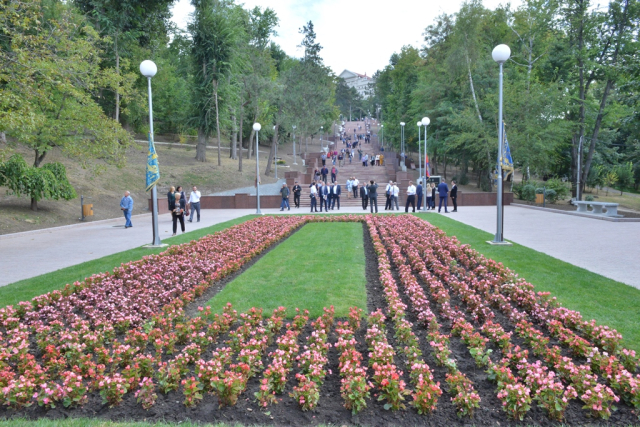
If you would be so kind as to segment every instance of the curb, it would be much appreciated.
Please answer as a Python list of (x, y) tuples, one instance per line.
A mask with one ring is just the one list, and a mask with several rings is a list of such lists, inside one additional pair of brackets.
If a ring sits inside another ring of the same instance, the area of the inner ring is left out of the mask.
[(528, 209), (561, 214), (575, 216), (604, 221), (615, 222), (640, 222), (640, 218), (615, 218), (609, 217), (590, 214), (581, 213), (572, 211), (567, 211), (558, 209), (546, 208), (515, 203), (509, 204), (512, 206)]

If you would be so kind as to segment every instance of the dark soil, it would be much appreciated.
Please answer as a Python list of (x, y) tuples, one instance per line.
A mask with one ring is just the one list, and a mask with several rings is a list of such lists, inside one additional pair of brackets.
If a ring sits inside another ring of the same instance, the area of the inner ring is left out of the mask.
[[(261, 410), (253, 395), (258, 391), (262, 373), (252, 378), (235, 406), (219, 408), (218, 398), (208, 393), (195, 408), (186, 408), (183, 403), (184, 397), (181, 390), (163, 394), (159, 392), (156, 404), (148, 412), (137, 403), (133, 392), (128, 393), (121, 404), (113, 408), (103, 405), (101, 397), (96, 393), (91, 393), (86, 404), (78, 409), (67, 409), (61, 406), (51, 410), (46, 410), (35, 405), (20, 412), (3, 407), (0, 411), (0, 418), (18, 417), (61, 419), (71, 417), (87, 417), (118, 421), (160, 421), (177, 422), (188, 420), (211, 423), (220, 422), (247, 425), (262, 424), (284, 426), (294, 426), (325, 424), (335, 425), (390, 426), (421, 426), (476, 425), (481, 426), (532, 425), (551, 426), (560, 424), (552, 421), (534, 404), (523, 422), (513, 422), (507, 418), (496, 395), (496, 385), (489, 382), (483, 369), (477, 368), (464, 343), (458, 338), (452, 338), (450, 348), (460, 370), (472, 381), (482, 400), (481, 406), (471, 419), (458, 417), (445, 384), (446, 368), (437, 366), (432, 355), (425, 329), (420, 326), (411, 310), (410, 300), (400, 291), (407, 308), (407, 319), (414, 323), (414, 332), (419, 338), (424, 360), (431, 368), (443, 391), (435, 412), (429, 415), (419, 415), (409, 404), (411, 397), (407, 398), (407, 409), (395, 412), (384, 410), (384, 402), (378, 402), (374, 389), (367, 408), (355, 416), (343, 407), (343, 400), (340, 395), (340, 382), (337, 350), (332, 347), (328, 354), (328, 374), (320, 390), (321, 397), (317, 409), (307, 412), (301, 411), (289, 394), (297, 383), (295, 379), (296, 365), (289, 373), (289, 379), (285, 393), (278, 397), (278, 403)], [(377, 259), (367, 227), (363, 223), (364, 235), (364, 249), (366, 257), (367, 300), (368, 312), (387, 308), (378, 273)], [(580, 402), (574, 400), (567, 409), (565, 422), (571, 425), (635, 425), (639, 419), (627, 405), (620, 403), (608, 422), (594, 422), (581, 407)], [(279, 243), (277, 243), (235, 273), (214, 284), (205, 294), (189, 305), (186, 312), (191, 316), (197, 314), (197, 307), (201, 306), (233, 279), (250, 267)], [(365, 341), (366, 325), (364, 320), (356, 335), (358, 343), (357, 348), (363, 355), (363, 366), (368, 366), (368, 352)], [(209, 359), (214, 348), (224, 346), (229, 334), (225, 334), (203, 352), (202, 359)], [(394, 362), (404, 373), (404, 380), (408, 385), (409, 379), (405, 358), (398, 351)], [(387, 339), (394, 348), (398, 348), (393, 323), (387, 319)], [(309, 323), (297, 339), (301, 349), (312, 330)], [(496, 311), (496, 321), (509, 331), (514, 329), (505, 317)], [(450, 333), (451, 324), (438, 315), (442, 333)], [(268, 366), (272, 359), (267, 355), (277, 347), (272, 343), (262, 359), (263, 365)], [(451, 304), (463, 310), (465, 305), (452, 293)], [(487, 347), (493, 349), (494, 361), (501, 357), (500, 350), (490, 343)], [(335, 332), (329, 333), (329, 343), (334, 344), (337, 338)], [(514, 335), (511, 342), (524, 347), (524, 343)], [(403, 290), (394, 267), (392, 271), (401, 290)], [(432, 310), (437, 313), (437, 303), (431, 300)]]

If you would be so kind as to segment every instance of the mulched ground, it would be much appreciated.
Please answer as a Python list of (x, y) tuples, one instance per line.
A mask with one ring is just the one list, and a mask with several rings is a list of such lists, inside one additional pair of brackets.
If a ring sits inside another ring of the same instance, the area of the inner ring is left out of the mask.
[[(297, 383), (294, 377), (295, 367), (290, 373), (286, 392), (278, 399), (278, 403), (262, 410), (256, 402), (253, 394), (258, 391), (261, 373), (249, 381), (236, 406), (219, 408), (217, 398), (209, 393), (195, 408), (187, 408), (182, 404), (184, 399), (181, 389), (164, 395), (158, 391), (158, 400), (150, 410), (146, 411), (137, 403), (133, 393), (128, 393), (120, 405), (113, 408), (103, 405), (98, 393), (90, 393), (88, 402), (79, 409), (66, 409), (61, 406), (50, 411), (34, 406), (19, 412), (5, 408), (0, 409), (0, 418), (17, 417), (60, 419), (70, 417), (85, 417), (122, 421), (180, 421), (189, 420), (209, 423), (222, 422), (250, 425), (262, 424), (283, 426), (328, 424), (333, 425), (392, 426), (423, 426), (474, 425), (481, 426), (530, 425), (550, 426), (559, 424), (548, 419), (542, 410), (533, 405), (523, 422), (513, 422), (507, 418), (496, 395), (496, 386), (487, 380), (487, 374), (476, 366), (461, 338), (451, 338), (450, 348), (460, 370), (472, 381), (482, 400), (481, 405), (472, 418), (459, 418), (446, 390), (445, 380), (446, 368), (437, 366), (429, 348), (425, 329), (421, 328), (411, 311), (407, 309), (407, 320), (414, 322), (414, 333), (419, 337), (424, 359), (432, 369), (436, 381), (440, 382), (443, 392), (435, 412), (426, 416), (418, 415), (413, 408), (395, 412), (383, 409), (384, 402), (378, 402), (373, 392), (367, 408), (355, 416), (342, 406), (337, 350), (333, 347), (328, 354), (329, 362), (327, 367), (331, 370), (320, 390), (321, 396), (318, 407), (314, 411), (303, 412), (288, 394)], [(363, 223), (368, 301), (368, 312), (387, 308), (378, 273), (377, 260), (368, 230)], [(565, 423), (571, 425), (638, 425), (638, 418), (627, 405), (620, 403), (608, 422), (596, 421), (588, 417), (578, 401), (574, 399), (567, 409)], [(276, 244), (236, 273), (213, 285), (202, 297), (190, 304), (187, 310), (188, 315), (195, 315), (198, 307), (218, 292), (228, 283), (276, 246)], [(366, 321), (356, 335), (358, 343), (357, 349), (364, 355), (362, 366), (368, 366), (368, 353), (365, 341)], [(512, 331), (514, 326), (497, 310), (494, 321), (500, 323), (507, 332)], [(394, 348), (399, 347), (394, 335), (393, 322), (389, 319), (387, 323), (387, 339)], [(395, 361), (399, 369), (403, 370), (405, 383), (409, 383), (406, 362), (401, 354), (397, 354)], [(228, 337), (226, 333), (202, 355), (206, 358), (216, 346), (223, 346)], [(452, 325), (438, 314), (441, 332), (449, 333)], [(298, 339), (301, 349), (312, 328), (308, 325)], [(272, 359), (267, 355), (277, 347), (272, 343), (262, 360), (266, 368)], [(463, 306), (461, 300), (452, 293), (451, 306)], [(486, 347), (494, 349), (494, 360), (498, 359), (499, 349), (489, 342)], [(523, 347), (524, 343), (513, 333), (512, 342)], [(334, 344), (337, 338), (333, 330), (329, 335), (329, 343)], [(410, 306), (409, 301), (401, 291), (405, 305)], [(559, 343), (552, 337), (550, 345)], [(397, 271), (392, 271), (397, 281)], [(148, 352), (153, 354), (152, 346)]]

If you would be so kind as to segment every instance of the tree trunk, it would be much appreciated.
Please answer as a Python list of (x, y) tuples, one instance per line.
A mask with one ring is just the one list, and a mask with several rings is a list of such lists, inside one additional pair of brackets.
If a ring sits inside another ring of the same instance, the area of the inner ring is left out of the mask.
[(47, 153), (46, 151), (45, 151), (41, 153), (37, 150), (35, 150), (35, 157), (33, 166), (37, 168), (37, 166), (38, 168), (44, 159)]
[(230, 143), (230, 158), (235, 160), (237, 155), (237, 125), (236, 116), (232, 114), (231, 120), (232, 118), (232, 126), (233, 126), (231, 134)]
[(205, 132), (202, 128), (198, 128), (198, 139), (196, 149), (196, 156), (195, 158), (197, 161), (206, 162), (206, 152), (207, 140), (208, 138)]
[(31, 210), (34, 211), (38, 211), (37, 201), (36, 199), (32, 197), (31, 200)]
[(468, 70), (468, 74), (470, 85), (471, 90), (474, 103), (477, 114), (480, 121), (481, 122), (483, 121), (482, 118), (480, 111), (474, 87), (474, 84), (471, 71), (470, 62), (469, 58), (467, 53), (465, 52), (466, 61)]
[(218, 94), (218, 84), (217, 79), (214, 83), (214, 88), (216, 115), (217, 142), (218, 148), (218, 166), (221, 166), (221, 138), (219, 120)]
[(7, 142), (6, 136), (5, 132), (0, 132), (0, 143), (6, 144)]
[[(120, 77), (120, 70), (118, 46), (118, 37), (117, 32), (114, 38), (114, 44), (116, 60), (116, 74)], [(116, 122), (119, 122), (120, 99), (119, 90), (119, 80), (118, 82), (118, 86), (116, 90), (116, 94), (115, 117), (114, 117)]]
[(241, 105), (240, 112), (240, 119), (238, 133), (238, 139), (239, 151), (238, 155), (239, 165), (239, 172), (242, 172), (243, 168), (242, 162), (243, 156), (242, 157), (243, 145), (243, 121), (244, 115), (243, 108)]
[(255, 132), (252, 128), (248, 141), (248, 151), (247, 158), (250, 159), (255, 154), (255, 150), (253, 140), (255, 133)]

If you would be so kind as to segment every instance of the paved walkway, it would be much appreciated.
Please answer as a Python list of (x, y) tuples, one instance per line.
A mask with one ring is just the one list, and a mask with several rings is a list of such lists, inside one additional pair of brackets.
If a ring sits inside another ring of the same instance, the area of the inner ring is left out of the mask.
[[(640, 245), (640, 223), (616, 223), (508, 206), (505, 209), (504, 235), (506, 239), (534, 249), (583, 268), (640, 289)], [(151, 242), (151, 214), (133, 216), (134, 228), (123, 229), (124, 218), (0, 236), (0, 258), (5, 266), (13, 266), (4, 269), (0, 279), (0, 286), (115, 253), (138, 247)], [(458, 213), (448, 214), (451, 218), (495, 234), (496, 220), (496, 207), (461, 207)], [(187, 223), (187, 231), (209, 226), (246, 215), (256, 213), (254, 209), (203, 210), (201, 223)], [(159, 219), (161, 237), (169, 237), (173, 231), (169, 213)], [(277, 209), (262, 209), (265, 214), (307, 213), (307, 209), (294, 209), (282, 212)], [(344, 208), (339, 211), (330, 211), (337, 214), (364, 212), (359, 208)]]
[[(282, 178), (275, 183), (267, 184), (260, 184), (260, 191), (261, 195), (276, 195), (280, 194), (280, 189), (282, 188), (282, 184), (286, 183), (286, 179)], [(256, 186), (248, 186), (220, 192), (210, 194), (213, 196), (232, 196), (236, 194), (247, 194), (255, 196), (256, 194)]]
[[(618, 223), (510, 206), (505, 206), (503, 238), (544, 253), (582, 268), (640, 289), (640, 222)], [(496, 230), (496, 207), (461, 207), (457, 213), (449, 213), (450, 217), (464, 223), (494, 234)]]

